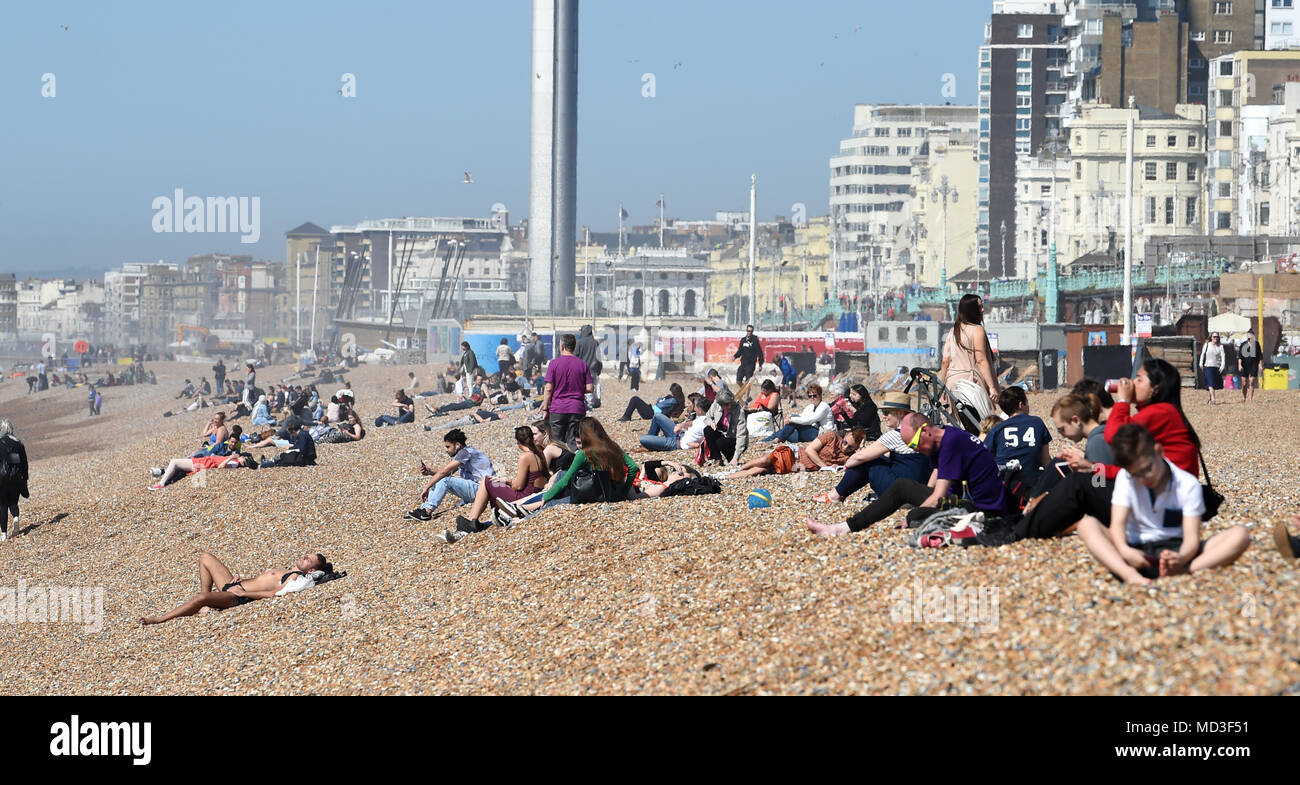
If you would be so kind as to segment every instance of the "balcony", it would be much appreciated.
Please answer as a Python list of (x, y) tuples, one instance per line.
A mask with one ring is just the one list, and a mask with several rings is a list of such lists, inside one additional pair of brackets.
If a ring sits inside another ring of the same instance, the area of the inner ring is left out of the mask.
[(1049, 80), (1045, 82), (1045, 90), (1049, 93), (1066, 93), (1068, 90), (1068, 86), (1065, 82), (1058, 80)]

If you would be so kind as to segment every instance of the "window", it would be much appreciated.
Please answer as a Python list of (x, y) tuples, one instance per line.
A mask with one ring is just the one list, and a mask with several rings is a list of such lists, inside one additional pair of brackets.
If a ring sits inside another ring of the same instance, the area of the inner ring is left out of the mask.
[(1032, 96), (1027, 94), (1018, 94), (1016, 104), (1017, 108), (1031, 108), (1032, 104)]
[(1214, 3), (1214, 15), (1232, 15), (1233, 11), (1233, 2), (1226, 2), (1220, 1)]
[(1028, 85), (1032, 84), (1032, 71), (1017, 71), (1017, 85)]
[(1081, 162), (1075, 162), (1075, 180), (1081, 180), (1083, 176), (1082, 173), (1082, 166)]
[(1177, 137), (1174, 133), (1167, 136), (1167, 147), (1172, 148), (1176, 147), (1177, 143)]
[(1224, 121), (1219, 121), (1218, 126), (1218, 135), (1230, 137), (1233, 135), (1233, 123), (1229, 120)]
[(1155, 223), (1156, 217), (1156, 201), (1155, 197), (1146, 197), (1145, 202), (1145, 222), (1149, 224)]
[(927, 341), (927, 332), (926, 328), (922, 327), (915, 328), (915, 337), (917, 341), (922, 342)]
[(1223, 230), (1229, 230), (1232, 228), (1231, 223), (1231, 212), (1216, 212), (1216, 229)]
[(1097, 145), (1099, 150), (1104, 150), (1109, 148), (1109, 138), (1108, 134), (1104, 132), (1099, 132), (1097, 140)]
[(1194, 57), (1188, 59), (1188, 65), (1189, 69), (1199, 70), (1206, 68), (1206, 60), (1198, 57)]
[(1270, 219), (1270, 204), (1267, 202), (1261, 202), (1259, 210), (1259, 224), (1262, 226), (1268, 226)]
[(1270, 174), (1269, 169), (1266, 167), (1261, 169), (1259, 175), (1261, 188), (1266, 189), (1270, 187)]
[(878, 329), (878, 341), (881, 343), (888, 343), (888, 328), (882, 327)]
[(1197, 164), (1193, 162), (1189, 162), (1187, 165), (1187, 182), (1195, 182), (1197, 178), (1197, 174), (1198, 168)]
[(1189, 85), (1188, 90), (1189, 98), (1204, 98), (1206, 94), (1206, 89), (1204, 85)]
[(1032, 49), (1028, 48), (1020, 48), (1018, 51), (1018, 55), (1017, 60), (1021, 62), (1029, 62), (1032, 58)]
[(912, 128), (897, 128), (897, 137), (910, 137), (912, 134)]
[(1018, 38), (1033, 38), (1033, 24), (1022, 24), (1018, 25), (1017, 34)]
[(896, 340), (900, 343), (906, 343), (908, 338), (908, 327), (898, 327), (896, 330)]
[(1189, 134), (1187, 143), (1189, 148), (1195, 149), (1197, 145), (1197, 134)]
[(1232, 151), (1226, 150), (1216, 151), (1217, 155), (1217, 166), (1223, 168), (1231, 168), (1233, 165), (1233, 155)]
[(907, 156), (911, 154), (911, 147), (900, 146), (896, 148), (896, 155), (901, 156)]
[(1275, 34), (1288, 35), (1292, 32), (1292, 22), (1273, 22), (1271, 25), (1271, 33)]
[(1218, 184), (1217, 194), (1218, 198), (1232, 198), (1232, 182), (1219, 182)]
[(1148, 148), (1152, 148), (1156, 146), (1156, 137), (1153, 133), (1146, 136), (1146, 145)]
[(1176, 162), (1168, 162), (1166, 165), (1166, 181), (1177, 181), (1177, 170), (1178, 166)]
[(1214, 30), (1214, 44), (1228, 44), (1232, 43), (1232, 30)]
[(1018, 117), (1016, 123), (1016, 131), (1029, 131), (1031, 128), (1031, 118), (1027, 117)]
[(1272, 8), (1292, 8), (1292, 0), (1272, 0)]
[(1040, 197), (1046, 197), (1050, 196), (1051, 192), (1051, 185), (1040, 185)]
[(1197, 197), (1188, 197), (1186, 200), (1186, 225), (1193, 226), (1198, 223)]
[(1234, 62), (1230, 59), (1219, 62), (1219, 76), (1233, 76)]
[(890, 129), (887, 127), (878, 127), (874, 129), (874, 135), (877, 137), (888, 137), (890, 134)]
[(1016, 141), (1015, 150), (1016, 154), (1029, 154), (1031, 141), (1027, 139), (1017, 139)]
[(1165, 197), (1165, 225), (1173, 225), (1175, 221), (1175, 202), (1174, 197)]
[(1144, 167), (1146, 181), (1157, 181), (1157, 164), (1154, 162), (1147, 162)]
[(1193, 41), (1205, 41), (1205, 33), (1202, 31), (1190, 31), (1190, 39)]
[(1218, 106), (1228, 107), (1233, 106), (1233, 95), (1231, 90), (1220, 90), (1218, 93)]
[(1084, 33), (1088, 35), (1099, 35), (1103, 33), (1103, 20), (1099, 19), (1089, 19), (1085, 20)]

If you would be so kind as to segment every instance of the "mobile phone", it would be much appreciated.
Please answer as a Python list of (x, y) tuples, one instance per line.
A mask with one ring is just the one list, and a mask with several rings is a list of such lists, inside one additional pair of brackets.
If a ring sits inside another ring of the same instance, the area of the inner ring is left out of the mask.
[(1053, 462), (1053, 466), (1062, 478), (1067, 477), (1072, 470), (1070, 468), (1068, 462), (1058, 460)]

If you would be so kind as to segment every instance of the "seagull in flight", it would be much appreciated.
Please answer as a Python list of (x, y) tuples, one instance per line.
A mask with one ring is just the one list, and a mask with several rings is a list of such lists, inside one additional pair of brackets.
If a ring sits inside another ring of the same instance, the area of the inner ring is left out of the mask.
[(60, 25), (61, 29), (65, 31), (67, 31), (70, 29), (68, 25)]
[(465, 174), (464, 184), (473, 184), (472, 174), (467, 171), (463, 173)]
[(684, 65), (680, 62), (678, 62), (673, 65), (673, 69), (676, 70)]

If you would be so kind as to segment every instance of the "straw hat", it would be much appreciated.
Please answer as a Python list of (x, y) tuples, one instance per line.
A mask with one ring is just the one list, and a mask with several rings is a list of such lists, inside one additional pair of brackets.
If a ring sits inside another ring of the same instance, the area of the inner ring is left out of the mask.
[(913, 411), (912, 397), (906, 393), (900, 392), (887, 392), (878, 407), (882, 409), (892, 409), (908, 411)]

